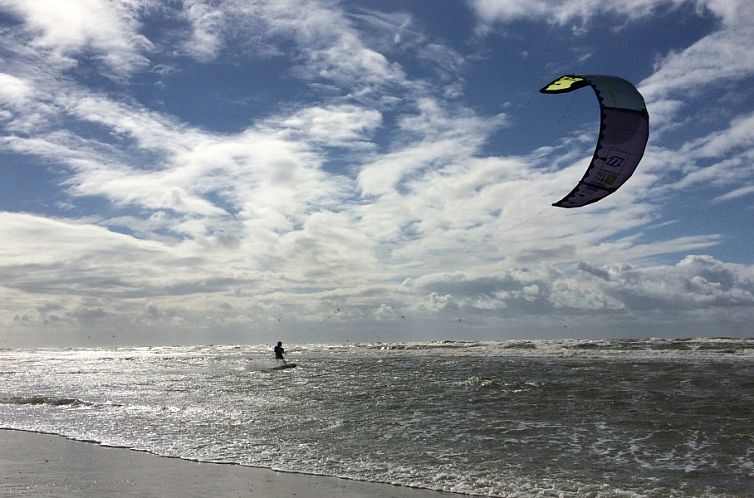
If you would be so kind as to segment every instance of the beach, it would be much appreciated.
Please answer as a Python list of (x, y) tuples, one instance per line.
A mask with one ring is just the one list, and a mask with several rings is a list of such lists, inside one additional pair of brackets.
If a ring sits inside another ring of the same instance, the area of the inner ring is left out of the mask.
[(281, 498), (286, 497), (326, 498), (341, 497), (447, 498), (462, 495), (375, 483), (355, 481), (329, 477), (287, 473), (244, 466), (197, 462), (173, 458), (160, 457), (149, 453), (71, 440), (61, 436), (12, 430), (0, 430), (0, 496), (52, 496), (65, 497), (80, 496), (103, 497), (189, 497), (196, 496)]

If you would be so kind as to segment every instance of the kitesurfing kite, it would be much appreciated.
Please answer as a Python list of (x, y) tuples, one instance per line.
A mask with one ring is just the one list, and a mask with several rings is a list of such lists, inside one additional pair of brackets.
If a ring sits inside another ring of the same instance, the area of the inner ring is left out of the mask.
[(649, 131), (649, 117), (643, 97), (631, 83), (619, 77), (600, 75), (564, 75), (542, 88), (540, 93), (553, 94), (570, 92), (586, 86), (591, 86), (599, 100), (601, 116), (599, 137), (593, 157), (585, 174), (573, 190), (552, 206), (568, 208), (579, 207), (596, 202), (613, 193), (627, 181), (636, 169), (644, 153)]

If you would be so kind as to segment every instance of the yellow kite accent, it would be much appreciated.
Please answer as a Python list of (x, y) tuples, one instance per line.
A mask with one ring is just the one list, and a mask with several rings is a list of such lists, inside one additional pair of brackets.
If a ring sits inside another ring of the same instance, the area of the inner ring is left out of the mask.
[(584, 81), (584, 78), (569, 76), (566, 75), (559, 78), (548, 85), (541, 90), (543, 93), (568, 91), (575, 83), (579, 83)]

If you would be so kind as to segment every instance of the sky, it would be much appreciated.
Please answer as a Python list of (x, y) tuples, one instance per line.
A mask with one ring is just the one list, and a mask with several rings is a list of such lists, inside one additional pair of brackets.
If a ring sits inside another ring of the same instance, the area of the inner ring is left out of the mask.
[[(751, 336), (754, 320), (754, 84), (754, 4), (749, 0), (426, 0), (400, 1), (208, 0), (0, 0), (0, 347), (272, 343), (642, 337)], [(647, 151), (633, 177), (619, 191), (597, 203), (576, 210), (551, 207), (577, 184), (593, 155), (599, 127), (599, 104), (590, 88), (563, 95), (541, 95), (538, 90), (562, 74), (610, 74), (632, 81), (645, 98), (651, 122)]]

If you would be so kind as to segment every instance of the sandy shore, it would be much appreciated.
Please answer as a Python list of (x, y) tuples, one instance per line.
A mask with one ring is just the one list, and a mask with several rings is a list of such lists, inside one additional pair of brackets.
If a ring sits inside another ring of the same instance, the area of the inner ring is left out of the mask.
[(462, 495), (333, 478), (276, 472), (269, 470), (230, 465), (193, 462), (124, 449), (103, 447), (96, 444), (73, 441), (60, 436), (8, 430), (0, 430), (0, 496), (115, 497), (252, 497), (269, 498), (286, 497), (319, 498), (347, 497), (414, 498), (448, 498)]

